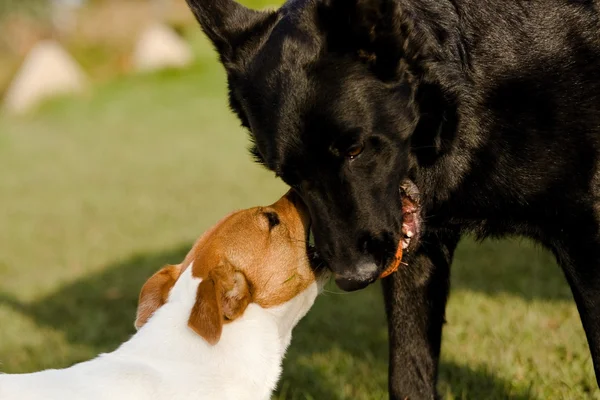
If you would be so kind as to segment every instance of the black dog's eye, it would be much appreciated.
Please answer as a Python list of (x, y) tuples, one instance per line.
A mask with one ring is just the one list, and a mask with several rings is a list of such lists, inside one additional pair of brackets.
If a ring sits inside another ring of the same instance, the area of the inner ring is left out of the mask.
[(364, 149), (364, 145), (360, 144), (361, 145), (356, 145), (349, 148), (346, 152), (346, 157), (350, 158), (348, 159), (353, 159), (359, 155), (361, 154)]
[(267, 219), (268, 219), (269, 225), (269, 229), (273, 229), (276, 226), (280, 224), (280, 222), (279, 218), (277, 214), (273, 212), (265, 212), (264, 214)]

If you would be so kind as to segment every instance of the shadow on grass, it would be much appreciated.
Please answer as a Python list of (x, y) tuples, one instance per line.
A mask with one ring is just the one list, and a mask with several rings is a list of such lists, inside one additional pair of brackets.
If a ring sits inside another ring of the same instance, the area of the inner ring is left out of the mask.
[(548, 251), (529, 240), (523, 239), (499, 240), (487, 240), (483, 242), (476, 242), (472, 239), (467, 237), (462, 240), (457, 249), (452, 268), (452, 289), (463, 289), (492, 295), (504, 293), (517, 296), (527, 300), (560, 300), (573, 301), (572, 294), (561, 269), (556, 263), (554, 256)]
[(83, 344), (91, 347), (96, 351), (104, 351), (114, 348), (135, 332), (133, 324), (136, 311), (139, 292), (146, 279), (163, 266), (183, 259), (192, 244), (188, 244), (162, 253), (135, 256), (104, 268), (102, 272), (88, 276), (65, 286), (56, 292), (32, 303), (22, 304), (7, 296), (0, 294), (0, 302), (10, 304), (13, 308), (30, 316), (38, 323), (50, 326), (64, 332), (69, 342), (75, 344)]
[[(387, 399), (387, 369), (388, 355), (386, 322), (382, 304), (382, 295), (378, 285), (368, 289), (350, 294), (326, 293), (319, 298), (315, 306), (294, 332), (294, 337), (284, 363), (283, 374), (277, 399), (322, 399), (335, 400), (358, 399)], [(444, 395), (458, 399), (498, 399), (535, 400), (530, 393), (494, 376), (492, 372), (482, 369), (474, 369), (451, 362), (442, 362), (440, 373), (440, 392)]]
[[(286, 358), (282, 380), (276, 399), (386, 399), (387, 377), (387, 333), (380, 289), (378, 285), (357, 293), (341, 293), (331, 285), (328, 292), (319, 298), (316, 305), (295, 332), (293, 343)], [(73, 283), (34, 303), (22, 304), (6, 296), (0, 296), (0, 301), (33, 318), (39, 323), (64, 332), (70, 343), (88, 346), (96, 353), (112, 350), (134, 333), (133, 323), (139, 290), (147, 278), (162, 266), (183, 259), (191, 244), (186, 244), (168, 251), (155, 254), (139, 255), (109, 266), (99, 273)], [(509, 383), (498, 379), (488, 372), (451, 363), (444, 363), (441, 370), (441, 385), (446, 394), (450, 393), (457, 398), (516, 399), (531, 399), (528, 393), (521, 393)], [(469, 283), (466, 273), (459, 277), (459, 286), (468, 287), (474, 290), (487, 289), (476, 279)], [(463, 261), (474, 255), (463, 249)], [(74, 363), (82, 360), (67, 360)]]

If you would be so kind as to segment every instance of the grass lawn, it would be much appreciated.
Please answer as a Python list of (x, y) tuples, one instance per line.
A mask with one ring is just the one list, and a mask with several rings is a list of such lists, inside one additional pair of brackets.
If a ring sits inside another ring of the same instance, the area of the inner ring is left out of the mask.
[[(145, 279), (167, 262), (180, 262), (196, 236), (231, 209), (268, 203), (279, 197), (286, 189), (272, 174), (253, 164), (246, 150), (248, 139), (226, 106), (224, 75), (204, 41), (197, 41), (199, 62), (188, 71), (125, 78), (100, 86), (87, 99), (64, 99), (45, 106), (32, 117), (0, 118), (0, 371), (10, 373), (65, 366), (113, 349), (134, 332), (133, 323), (138, 293)], [(440, 389), (448, 399), (599, 399), (588, 349), (578, 315), (562, 273), (548, 254), (526, 241), (485, 242), (481, 246), (466, 238), (460, 246), (455, 262), (444, 339)], [(277, 399), (386, 399), (387, 339), (380, 289), (377, 285), (361, 292), (346, 294), (332, 286), (298, 327), (287, 358)]]

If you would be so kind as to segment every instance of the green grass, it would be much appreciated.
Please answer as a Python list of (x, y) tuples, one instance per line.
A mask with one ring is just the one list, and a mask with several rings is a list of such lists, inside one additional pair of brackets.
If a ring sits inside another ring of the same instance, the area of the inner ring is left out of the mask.
[[(30, 117), (0, 119), (0, 371), (23, 372), (52, 367), (63, 367), (113, 349), (134, 332), (133, 323), (138, 292), (146, 278), (166, 263), (180, 262), (195, 237), (231, 209), (272, 202), (286, 189), (272, 174), (254, 165), (246, 151), (248, 139), (226, 106), (224, 75), (204, 41), (197, 43), (199, 62), (187, 71), (124, 78), (97, 88), (87, 99), (63, 99), (47, 105)], [(445, 327), (440, 389), (449, 399), (598, 399), (590, 357), (575, 307), (562, 274), (549, 255), (528, 242), (506, 241), (476, 245), (468, 238), (460, 245), (453, 271), (452, 290)], [(286, 360), (278, 399), (386, 399), (387, 339), (380, 289), (377, 285), (359, 293), (342, 294), (332, 286), (298, 328)]]

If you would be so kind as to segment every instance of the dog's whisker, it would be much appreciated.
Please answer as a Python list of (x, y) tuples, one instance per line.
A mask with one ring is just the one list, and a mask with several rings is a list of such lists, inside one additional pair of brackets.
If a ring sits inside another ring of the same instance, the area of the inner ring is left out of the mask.
[(327, 294), (342, 295), (347, 295), (351, 294), (350, 292), (334, 291), (329, 290), (325, 289), (323, 289), (323, 293)]

